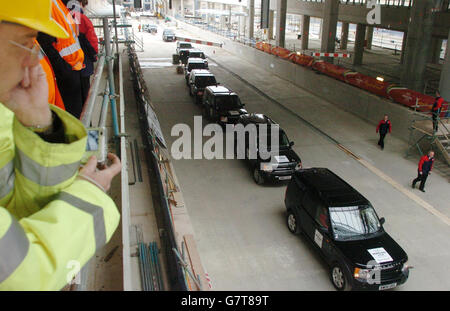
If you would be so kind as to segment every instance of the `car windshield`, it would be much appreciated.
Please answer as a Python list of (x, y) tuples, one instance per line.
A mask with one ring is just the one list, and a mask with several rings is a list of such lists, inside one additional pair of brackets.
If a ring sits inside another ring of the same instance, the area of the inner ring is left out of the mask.
[(166, 35), (174, 35), (174, 32), (171, 30), (165, 30), (164, 33)]
[(202, 53), (204, 52), (190, 52), (189, 55), (191, 57), (201, 58), (205, 58), (204, 54)]
[(220, 111), (221, 110), (228, 110), (237, 109), (242, 107), (242, 105), (237, 95), (223, 95), (221, 96), (217, 96), (215, 100), (216, 104)]
[(216, 80), (214, 76), (200, 76), (195, 78), (195, 83), (197, 86), (198, 87), (204, 88), (211, 85), (215, 85), (216, 84)]
[(190, 43), (180, 43), (180, 46), (178, 47), (183, 48), (191, 48), (192, 47)]
[[(274, 148), (276, 142), (272, 143), (271, 134), (271, 128), (269, 125), (267, 128), (267, 133), (260, 133), (260, 138), (263, 142), (267, 141), (267, 145), (269, 150), (271, 150), (273, 146)], [(279, 139), (278, 143), (279, 145), (279, 149), (288, 148), (290, 147), (290, 142), (287, 136), (283, 130), (279, 129)]]
[(364, 238), (364, 236), (376, 233), (381, 229), (381, 225), (373, 207), (368, 205), (362, 206), (338, 207), (331, 207), (329, 208), (331, 224), (336, 240), (340, 240)]
[(190, 71), (194, 69), (205, 69), (206, 67), (204, 63), (189, 63), (188, 67), (188, 71)]

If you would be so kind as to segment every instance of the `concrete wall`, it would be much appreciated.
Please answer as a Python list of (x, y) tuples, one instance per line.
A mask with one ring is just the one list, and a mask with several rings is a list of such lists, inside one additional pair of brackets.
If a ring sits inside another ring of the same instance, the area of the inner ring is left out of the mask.
[[(213, 33), (208, 32), (208, 36), (210, 36), (212, 41), (220, 42), (224, 43), (223, 48), (228, 51), (258, 66), (263, 69), (308, 91), (314, 95), (319, 97), (373, 124), (374, 128), (385, 113), (389, 115), (393, 125), (393, 135), (405, 141), (408, 141), (410, 133), (408, 129), (413, 119), (412, 114), (410, 109), (390, 101), (386, 100), (333, 78), (317, 73), (312, 70), (279, 58), (256, 49), (224, 38)], [(194, 32), (198, 32), (198, 28), (194, 26), (180, 22), (185, 30)]]

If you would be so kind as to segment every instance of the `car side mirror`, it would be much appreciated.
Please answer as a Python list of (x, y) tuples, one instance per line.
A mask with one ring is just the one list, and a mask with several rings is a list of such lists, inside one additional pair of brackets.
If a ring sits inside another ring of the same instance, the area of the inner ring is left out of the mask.
[(290, 148), (291, 147), (295, 144), (294, 143), (292, 140), (289, 144)]
[(383, 217), (379, 219), (380, 224), (383, 225), (385, 222), (385, 218)]

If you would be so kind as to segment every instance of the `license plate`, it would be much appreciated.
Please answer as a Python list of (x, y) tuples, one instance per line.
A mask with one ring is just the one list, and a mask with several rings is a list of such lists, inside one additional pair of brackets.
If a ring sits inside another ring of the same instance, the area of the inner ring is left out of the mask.
[(290, 180), (291, 178), (291, 176), (283, 176), (279, 177), (279, 180)]
[(385, 290), (395, 288), (397, 285), (397, 283), (393, 283), (391, 284), (383, 285), (379, 286), (379, 290)]

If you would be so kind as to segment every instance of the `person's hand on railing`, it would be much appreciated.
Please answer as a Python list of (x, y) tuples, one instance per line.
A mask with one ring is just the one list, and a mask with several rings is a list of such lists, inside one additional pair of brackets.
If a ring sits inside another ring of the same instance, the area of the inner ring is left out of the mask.
[(97, 159), (95, 156), (91, 156), (85, 166), (79, 171), (78, 177), (88, 181), (95, 185), (105, 192), (109, 190), (111, 186), (112, 179), (121, 172), (122, 165), (119, 158), (114, 154), (108, 153), (107, 158), (113, 163), (108, 167), (106, 164), (98, 167), (97, 163)]

